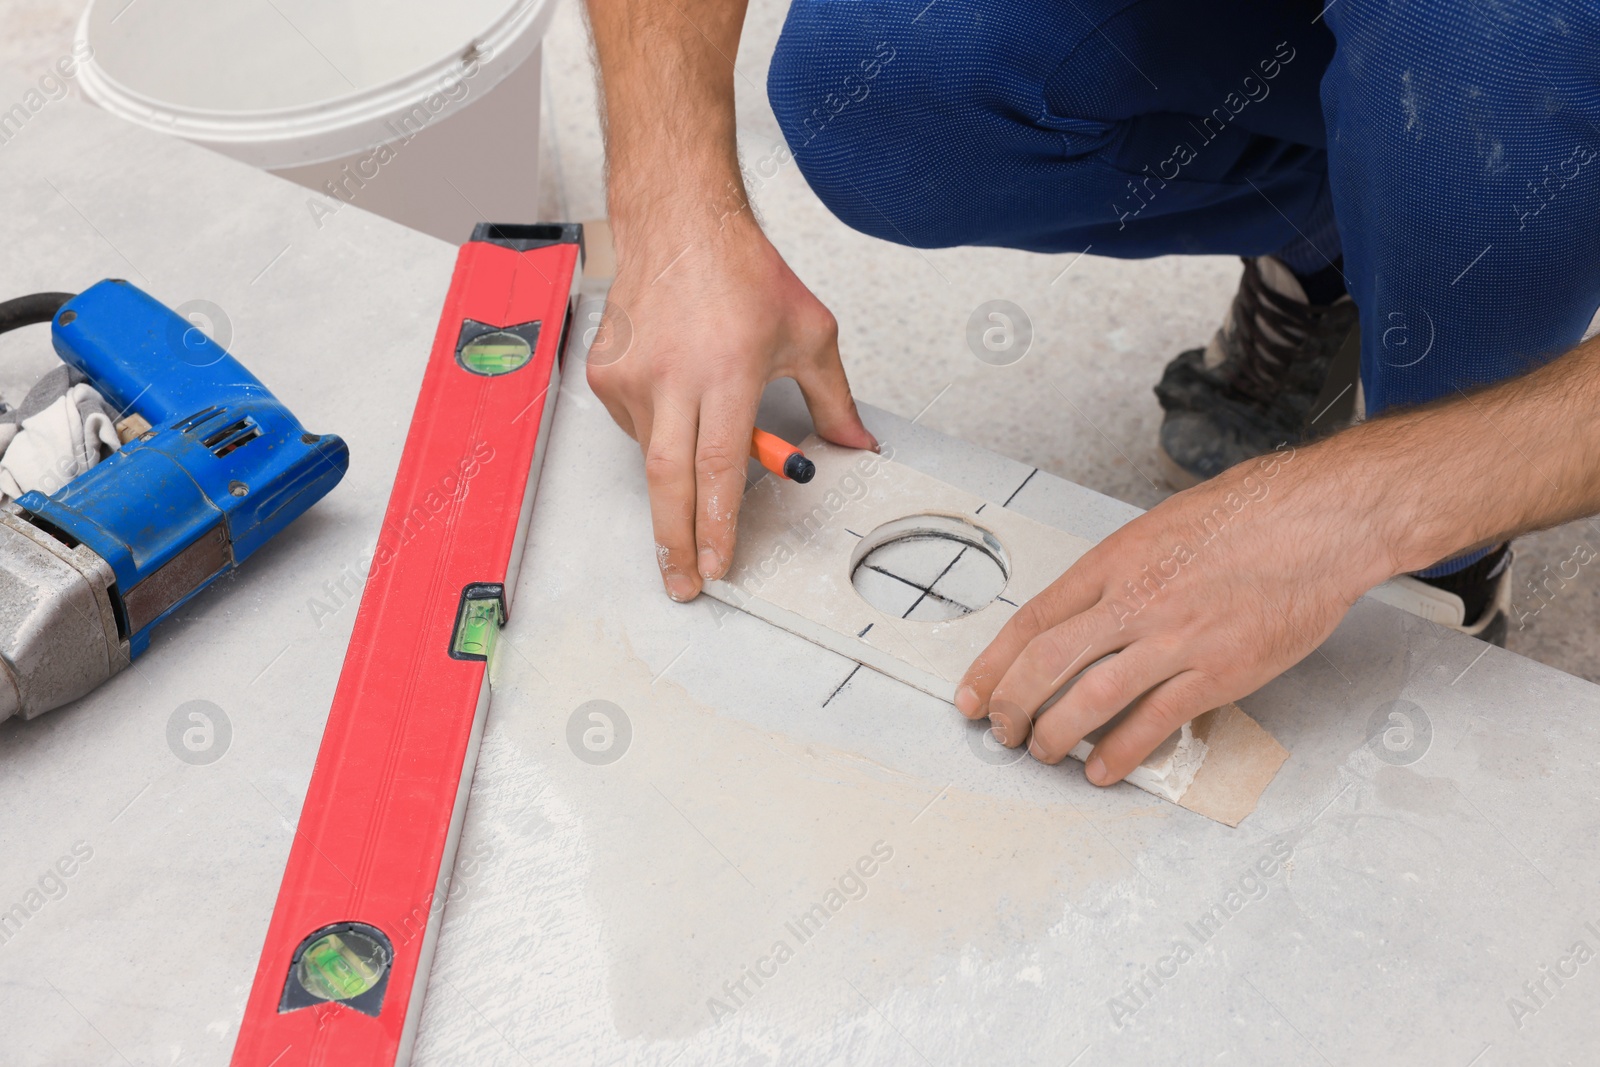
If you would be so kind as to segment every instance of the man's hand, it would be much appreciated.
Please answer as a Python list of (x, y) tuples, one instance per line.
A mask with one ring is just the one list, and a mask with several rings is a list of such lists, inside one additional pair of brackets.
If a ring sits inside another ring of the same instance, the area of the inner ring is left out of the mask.
[[(1104, 786), (1121, 780), (1185, 721), (1253, 691), (1310, 653), (1327, 637), (1359, 596), (1396, 572), (1383, 529), (1374, 529), (1372, 512), (1352, 504), (1351, 478), (1312, 452), (1286, 449), (1238, 467), (1167, 500), (1104, 540), (1017, 612), (967, 672), (955, 702), (967, 717), (990, 716), (997, 738), (1013, 748), (1027, 741), (1034, 757), (1058, 764), (1083, 737), (1128, 707), (1128, 716), (1097, 742), (1084, 770), (1091, 781)], [(1072, 688), (1040, 714), (1039, 708), (1080, 672)]]
[(730, 564), (754, 417), (764, 386), (782, 376), (798, 380), (820, 435), (843, 446), (875, 449), (877, 444), (859, 420), (840, 361), (835, 319), (784, 263), (753, 218), (740, 172), (735, 141), (733, 66), (745, 12), (745, 0), (587, 0), (603, 88), (610, 213), (619, 267), (588, 364), (588, 380), (621, 427), (638, 441), (644, 454), (657, 559), (667, 591), (676, 600), (692, 599), (706, 578), (720, 578)]
[[(1600, 338), (1523, 377), (1368, 422), (1308, 446), (1253, 460), (1165, 501), (1092, 549), (1051, 586), (1022, 607), (969, 669), (956, 696), (957, 707), (970, 718), (989, 715), (1001, 740), (1055, 764), (1084, 736), (1127, 707), (1128, 715), (1096, 744), (1084, 772), (1096, 785), (1118, 782), (1184, 722), (1220, 704), (1247, 695), (1309, 654), (1328, 636), (1358, 596), (1397, 574), (1415, 571), (1471, 549), (1600, 512)], [(1040, 714), (1039, 707), (1081, 672), (1066, 694)]]
[(778, 377), (793, 377), (802, 388), (819, 435), (847, 447), (877, 449), (877, 443), (861, 423), (841, 364), (834, 317), (797, 278), (750, 220), (688, 236), (684, 247), (664, 246), (628, 257), (609, 293), (607, 319), (625, 313), (629, 327), (603, 325), (589, 359), (588, 380), (619, 425), (639, 442), (644, 454), (658, 564), (668, 594), (680, 602), (695, 597), (704, 579), (720, 578), (731, 562), (753, 424), (763, 388)]

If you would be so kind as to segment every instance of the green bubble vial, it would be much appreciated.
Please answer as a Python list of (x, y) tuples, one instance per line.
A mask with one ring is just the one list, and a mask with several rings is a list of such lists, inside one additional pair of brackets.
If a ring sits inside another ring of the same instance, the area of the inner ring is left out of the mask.
[(493, 651), (502, 619), (499, 599), (472, 599), (468, 598), (460, 616), (452, 651), (458, 655), (488, 658)]
[(298, 964), (300, 984), (307, 992), (324, 1000), (335, 1001), (349, 1000), (370, 990), (377, 985), (387, 967), (386, 955), (380, 947), (359, 933), (349, 932), (344, 934), (330, 933), (319, 938), (305, 949)]
[(510, 373), (527, 364), (532, 357), (532, 350), (527, 340), (515, 334), (502, 331), (495, 331), (478, 336), (461, 347), (459, 351), (459, 360), (465, 368), (480, 375), (493, 376)]

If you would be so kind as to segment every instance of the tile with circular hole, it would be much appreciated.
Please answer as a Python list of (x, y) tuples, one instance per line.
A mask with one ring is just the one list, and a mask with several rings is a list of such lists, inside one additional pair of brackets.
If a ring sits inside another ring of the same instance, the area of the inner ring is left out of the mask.
[[(813, 435), (801, 445), (818, 470), (808, 484), (768, 476), (748, 491), (742, 505), (735, 561), (723, 580), (706, 583), (708, 595), (948, 702), (965, 670), (1021, 604), (1038, 594), (1092, 546), (1092, 542), (1040, 523), (886, 457), (834, 446)], [(1287, 755), (1275, 740), (1231, 703), (1188, 724), (1129, 777), (1128, 782), (1232, 826), (1247, 815)], [(1070, 755), (1085, 759), (1093, 744), (1085, 740)]]

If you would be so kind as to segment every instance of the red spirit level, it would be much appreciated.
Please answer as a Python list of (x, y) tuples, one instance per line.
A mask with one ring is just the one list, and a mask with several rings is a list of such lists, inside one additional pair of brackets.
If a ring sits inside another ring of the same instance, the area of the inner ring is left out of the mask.
[(410, 1058), (489, 698), (488, 663), (515, 584), (557, 388), (562, 351), (581, 274), (582, 239), (579, 225), (481, 225), (461, 248), (234, 1053), (234, 1067), (403, 1065)]

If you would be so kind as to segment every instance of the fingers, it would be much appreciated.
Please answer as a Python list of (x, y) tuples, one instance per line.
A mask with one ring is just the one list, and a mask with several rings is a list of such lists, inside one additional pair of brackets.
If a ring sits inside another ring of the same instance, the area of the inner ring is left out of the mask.
[(733, 557), (736, 524), (745, 484), (745, 472), (754, 420), (754, 408), (759, 399), (758, 393), (745, 401), (724, 397), (709, 397), (702, 403), (694, 463), (694, 470), (698, 503), (695, 522), (696, 564), (700, 577), (705, 580), (720, 578), (727, 570)]
[(657, 559), (666, 591), (674, 600), (685, 601), (695, 598), (700, 589), (695, 550), (696, 452), (696, 423), (681, 412), (681, 406), (670, 403), (658, 389), (655, 395), (657, 402), (645, 447), (645, 467)]
[[(999, 633), (969, 667), (957, 689), (955, 705), (970, 720), (991, 714), (990, 702), (996, 688), (1018, 658), (1034, 639), (1095, 606), (1099, 598), (1097, 585), (1081, 559), (1047, 589), (1024, 604), (1007, 622)], [(1086, 629), (1078, 645), (1067, 651), (1064, 644), (1058, 653), (1062, 656), (1049, 676), (1054, 677), (1076, 659), (1083, 644), (1091, 642)], [(1080, 660), (1075, 670), (1081, 670), (1099, 654)], [(1036, 702), (1026, 709), (1030, 712), (1039, 706)], [(1014, 742), (1020, 744), (1025, 734)]]
[(1029, 743), (1029, 752), (1044, 763), (1055, 764), (1066, 758), (1079, 742), (1183, 668), (1169, 653), (1156, 649), (1146, 640), (1094, 666), (1075, 682), (1062, 698), (1038, 716)]
[(1085, 775), (1096, 785), (1110, 785), (1123, 779), (1184, 723), (1218, 705), (1222, 701), (1211, 691), (1208, 679), (1198, 671), (1187, 670), (1157, 686), (1136, 702), (1124, 719), (1098, 741), (1086, 762)]
[[(1013, 748), (1028, 740), (1030, 726), (1044, 704), (1075, 676), (1089, 669), (1101, 658), (1121, 649), (1120, 634), (1102, 622), (1100, 609), (1091, 609), (1037, 636), (1024, 647), (994, 690), (988, 705), (990, 720), (996, 724), (996, 736)], [(1088, 681), (1087, 676), (1073, 686), (1061, 700), (1068, 700), (1083, 682)]]
[(879, 451), (879, 443), (862, 422), (853, 399), (837, 346), (837, 328), (830, 318), (828, 340), (817, 358), (795, 372), (795, 378), (802, 391), (818, 434), (826, 440), (847, 447)]
[(610, 332), (603, 327), (596, 334), (593, 343), (586, 354), (585, 375), (591, 390), (601, 401), (611, 416), (627, 435), (639, 441), (640, 437), (624, 391), (616, 351), (607, 351), (614, 341)]
[(613, 419), (624, 432), (631, 438), (638, 442), (639, 437), (631, 414), (627, 407), (608, 393), (595, 392)]

